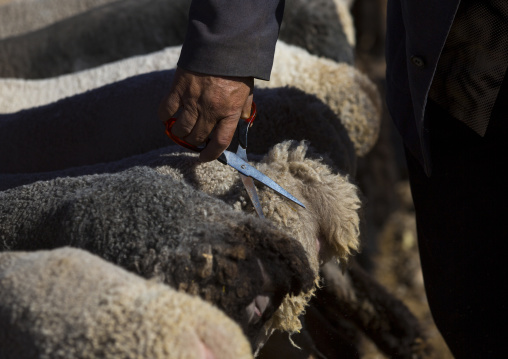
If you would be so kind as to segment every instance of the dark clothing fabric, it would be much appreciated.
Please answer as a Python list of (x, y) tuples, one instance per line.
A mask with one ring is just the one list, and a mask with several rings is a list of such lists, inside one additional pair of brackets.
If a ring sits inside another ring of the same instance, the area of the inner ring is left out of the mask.
[(269, 81), (275, 48), (284, 9), (284, 0), (243, 0), (239, 1), (223, 0), (193, 0), (190, 8), (188, 29), (178, 64), (178, 66), (191, 71), (213, 75), (253, 77)]
[[(508, 122), (508, 85), (506, 75), (508, 47), (502, 43), (506, 38), (507, 18), (503, 15), (507, 0), (464, 0), (459, 8), (459, 0), (412, 1), (389, 0), (387, 26), (387, 105), (405, 143), (408, 169), (415, 208), (421, 261), (428, 301), (436, 324), (452, 352), (456, 358), (505, 358), (508, 344), (506, 331), (502, 330), (508, 318), (507, 266), (505, 256), (507, 252), (508, 228), (504, 223), (508, 210), (508, 173), (504, 167), (508, 162)], [(490, 34), (499, 31), (499, 36)]]
[[(455, 74), (462, 75), (468, 71), (481, 71), (486, 68), (487, 72), (477, 75), (483, 80), (489, 81), (489, 86), (498, 88), (506, 68), (506, 49), (490, 38), (490, 44), (496, 53), (500, 53), (500, 70), (493, 71), (497, 58), (489, 58), (490, 65), (484, 66), (474, 60), (468, 67), (465, 63), (455, 64), (452, 48), (459, 34), (451, 30), (453, 25), (457, 25), (454, 30), (467, 29), (476, 35), (468, 40), (478, 45), (489, 45), (483, 38), (485, 29), (492, 30), (501, 35), (500, 41), (506, 38), (506, 19), (503, 14), (506, 8), (506, 0), (496, 0), (480, 1), (464, 0), (463, 11), (458, 12), (458, 24), (453, 24), (461, 0), (439, 0), (417, 1), (388, 0), (386, 50), (387, 72), (387, 106), (406, 146), (424, 167), (427, 174), (431, 174), (432, 164), (430, 155), (429, 128), (425, 121), (425, 111), (430, 91), (443, 49), (445, 62), (451, 61), (455, 67)], [(484, 89), (472, 86), (467, 91), (474, 91), (474, 100), (483, 97)], [(437, 74), (437, 85), (441, 84), (442, 77), (447, 75), (446, 63)], [(460, 112), (458, 116), (468, 122), (476, 122), (477, 118), (464, 118)], [(444, 48), (449, 32), (452, 36), (450, 46)], [(471, 21), (473, 18), (475, 26), (464, 26), (462, 21)], [(490, 106), (495, 102), (496, 88), (493, 96), (489, 95)], [(495, 73), (497, 77), (493, 79), (489, 78)], [(461, 48), (471, 51), (473, 48), (470, 44), (469, 49)], [(479, 56), (486, 53), (479, 51)], [(440, 101), (442, 106), (446, 101)], [(466, 110), (471, 110), (475, 107), (470, 107)], [(482, 3), (481, 8), (477, 3)], [(438, 85), (435, 90), (440, 90)], [(471, 105), (471, 101), (465, 105)], [(468, 56), (472, 56), (469, 51)]]
[[(419, 244), (428, 299), (435, 321), (456, 358), (500, 358), (506, 355), (508, 342), (503, 328), (507, 320), (506, 262), (504, 258), (507, 249), (508, 231), (503, 221), (508, 213), (507, 176), (504, 166), (508, 161), (507, 136), (508, 90), (505, 78), (484, 137), (479, 136), (473, 130), (449, 115), (450, 109), (444, 109), (428, 98), (442, 52), (461, 0), (388, 0), (386, 49), (387, 71), (387, 106), (407, 148), (407, 160), (417, 219)], [(275, 44), (283, 10), (283, 0), (193, 0), (188, 31), (179, 64), (183, 68), (197, 72), (219, 75), (252, 76), (268, 80), (271, 69)], [(441, 80), (446, 72), (440, 70), (437, 80)]]
[(441, 52), (454, 19), (460, 0), (430, 0), (422, 1), (388, 0), (387, 16), (386, 59), (387, 66), (386, 75), (387, 105), (392, 118), (400, 133), (406, 146), (424, 167), (426, 172), (430, 174), (431, 166), (428, 133), (424, 119), (424, 115), (428, 94)]
[[(457, 358), (503, 358), (508, 348), (508, 335), (501, 329), (508, 318), (507, 268), (504, 256), (507, 251), (508, 228), (503, 224), (508, 211), (508, 175), (504, 167), (508, 162), (507, 138), (508, 134), (508, 83), (505, 75), (507, 66), (506, 28), (507, 24), (505, 0), (489, 0), (484, 2), (463, 0), (455, 17), (458, 1), (443, 1), (433, 6), (427, 2), (405, 2), (390, 0), (387, 46), (387, 78), (388, 90), (387, 103), (406, 145), (406, 155), (416, 213), (419, 247), (427, 297), (435, 322), (453, 354)], [(503, 88), (499, 89), (504, 78)]]
[(465, 123), (481, 136), (484, 136), (489, 122), (490, 116), (508, 65), (508, 0), (461, 0), (455, 19), (443, 49), (430, 91), (429, 97), (455, 118)]
[(505, 262), (508, 251), (508, 227), (505, 223), (508, 213), (508, 172), (505, 167), (508, 162), (508, 120), (508, 78), (505, 76), (503, 87), (496, 102), (488, 129), (483, 139), (463, 123), (458, 121), (431, 100), (428, 105), (426, 116), (431, 135), (430, 139), (433, 170), (430, 178), (426, 175), (417, 159), (407, 150), (407, 162), (416, 213), (419, 247), (425, 286), (430, 308), (436, 323), (455, 358), (504, 358), (508, 349), (508, 333), (503, 329), (508, 319), (508, 267)]

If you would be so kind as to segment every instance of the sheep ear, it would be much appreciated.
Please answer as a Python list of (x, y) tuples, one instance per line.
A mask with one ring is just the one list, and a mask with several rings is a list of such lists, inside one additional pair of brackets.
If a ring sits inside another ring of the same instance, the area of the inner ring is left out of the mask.
[(343, 264), (346, 264), (350, 255), (359, 250), (360, 220), (359, 212), (361, 205), (357, 187), (345, 178), (339, 175), (325, 176), (320, 184), (309, 188), (308, 198), (314, 198), (314, 204), (316, 213), (321, 232), (326, 242), (326, 246), (330, 248), (332, 255), (338, 257)]
[(359, 249), (359, 211), (361, 207), (358, 188), (345, 176), (333, 173), (330, 167), (323, 163), (319, 157), (315, 154), (306, 141), (285, 141), (274, 146), (262, 161), (270, 166), (272, 170), (287, 172), (295, 179), (301, 194), (309, 205), (307, 209), (318, 225), (326, 246), (330, 251), (331, 256), (340, 258), (342, 263), (346, 263), (349, 256)]

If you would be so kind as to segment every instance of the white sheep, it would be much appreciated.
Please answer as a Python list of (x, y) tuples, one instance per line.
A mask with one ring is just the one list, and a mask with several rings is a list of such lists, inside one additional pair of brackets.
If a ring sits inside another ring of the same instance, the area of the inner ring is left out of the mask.
[[(166, 93), (166, 84), (170, 81), (174, 71), (161, 71), (135, 77), (109, 85), (44, 106), (7, 115), (0, 115), (0, 173), (45, 172), (75, 166), (115, 160), (165, 146), (169, 143), (162, 123), (158, 120), (156, 112), (159, 103)], [(308, 140), (320, 153), (328, 154), (340, 169), (354, 175), (356, 160), (354, 148), (348, 133), (337, 116), (319, 99), (296, 89), (284, 87), (273, 89), (254, 89), (259, 116), (254, 123), (249, 147), (251, 153), (265, 154), (274, 143), (289, 139)]]
[[(370, 151), (377, 139), (380, 125), (381, 103), (379, 92), (376, 87), (366, 76), (350, 65), (317, 57), (298, 47), (278, 41), (271, 78), (270, 82), (256, 81), (257, 88), (292, 86), (310, 94), (314, 94), (332, 109), (346, 128), (353, 143), (358, 156), (363, 156)], [(66, 75), (52, 79), (31, 81), (21, 80), (0, 80), (0, 91), (3, 95), (0, 99), (0, 113), (9, 113), (50, 103), (66, 96), (70, 96), (139, 74), (161, 69), (175, 67), (181, 47), (174, 47), (149, 55), (137, 57), (72, 75)], [(166, 85), (170, 78), (161, 80)], [(147, 85), (160, 88), (159, 84)], [(156, 91), (148, 87), (144, 91)]]
[(18, 35), (28, 32), (40, 29), (55, 22), (78, 14), (88, 10), (117, 0), (21, 0), (6, 0), (4, 4), (0, 8), (0, 39)]
[(143, 279), (80, 249), (62, 248), (50, 251), (18, 252), (0, 252), (0, 353), (0, 357), (6, 359), (25, 359), (37, 357), (42, 359), (135, 358), (165, 359), (169, 358), (208, 359), (225, 359), (252, 358), (251, 348), (240, 327), (216, 308), (197, 297), (176, 291), (167, 286)]
[[(39, 30), (5, 39), (0, 42), (0, 77), (45, 78), (97, 66), (109, 62), (161, 49), (166, 46), (183, 44), (187, 21), (187, 13), (191, 0), (123, 0), (110, 3), (53, 23), (48, 20), (48, 26)], [(312, 53), (329, 57), (336, 61), (353, 63), (354, 29), (352, 18), (349, 10), (342, 0), (322, 0), (310, 2), (306, 0), (287, 0), (280, 36), (286, 42), (301, 46)], [(30, 4), (17, 4), (18, 12), (0, 19), (7, 27), (16, 27), (20, 11), (29, 18), (37, 16), (30, 9), (26, 12), (18, 9), (24, 5), (30, 8)], [(72, 1), (59, 0), (65, 3), (64, 8), (73, 8)], [(58, 7), (55, 3), (56, 17), (60, 18)], [(50, 11), (52, 3), (46, 7), (46, 11)], [(12, 26), (8, 26), (12, 22), (16, 23)]]
[(109, 3), (55, 23), (40, 30), (0, 40), (0, 77), (43, 78), (78, 71), (135, 55), (149, 53), (170, 46), (182, 44), (185, 34), (190, 0), (122, 0)]

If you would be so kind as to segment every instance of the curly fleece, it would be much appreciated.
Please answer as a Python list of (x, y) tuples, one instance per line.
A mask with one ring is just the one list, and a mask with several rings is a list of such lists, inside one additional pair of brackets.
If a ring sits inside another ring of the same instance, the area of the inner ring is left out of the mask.
[[(92, 175), (43, 181), (0, 192), (0, 245), (2, 250), (26, 250), (49, 249), (64, 246), (83, 248), (146, 278), (155, 278), (175, 288), (197, 295), (216, 305), (242, 326), (247, 336), (254, 343), (262, 327), (277, 308), (286, 294), (297, 294), (311, 289), (314, 279), (305, 251), (299, 243), (266, 221), (229, 208), (221, 201), (196, 190), (184, 183), (145, 167), (136, 167), (125, 171), (113, 174)], [(246, 308), (256, 296), (264, 293), (265, 280), (259, 267), (260, 262), (276, 290), (272, 294), (273, 304), (257, 323), (248, 323)]]
[(164, 359), (170, 358), (203, 359), (207, 350), (218, 359), (243, 359), (252, 358), (251, 347), (239, 327), (221, 311), (197, 297), (176, 291), (167, 286), (143, 279), (82, 250), (71, 248), (63, 248), (50, 251), (20, 252), (0, 252), (0, 355), (4, 359), (68, 359), (117, 358), (132, 359), (141, 358)]
[[(349, 179), (347, 175), (336, 173), (322, 161), (319, 154), (315, 152), (304, 142), (287, 141), (275, 146), (268, 154), (262, 163), (252, 163), (259, 169), (277, 182), (302, 201), (308, 207), (304, 210), (282, 198), (269, 189), (258, 185), (258, 190), (263, 209), (268, 219), (274, 223), (286, 233), (290, 234), (304, 246), (314, 279), (318, 280), (319, 262), (317, 240), (322, 240), (321, 257), (339, 257), (345, 263), (349, 255), (359, 248), (359, 212), (361, 204), (357, 188)], [(208, 163), (200, 163), (195, 154), (186, 152), (179, 147), (169, 147), (160, 150), (114, 162), (63, 170), (59, 172), (17, 175), (0, 175), (1, 182), (7, 183), (12, 186), (59, 177), (82, 175), (88, 173), (104, 173), (121, 171), (133, 166), (145, 165), (155, 168), (158, 172), (188, 183), (197, 189), (220, 199), (234, 208), (248, 212), (254, 212), (236, 171), (215, 161)], [(305, 296), (286, 298), (274, 317), (274, 326), (279, 329), (294, 332), (301, 327), (298, 317), (304, 310), (309, 298)]]

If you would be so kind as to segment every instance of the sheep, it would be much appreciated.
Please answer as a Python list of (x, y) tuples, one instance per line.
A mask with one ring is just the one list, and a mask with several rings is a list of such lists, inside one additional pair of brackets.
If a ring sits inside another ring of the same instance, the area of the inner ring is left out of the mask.
[[(353, 324), (350, 328), (358, 328), (363, 335), (376, 344), (381, 352), (391, 358), (419, 358), (426, 357), (431, 351), (427, 336), (418, 320), (401, 301), (393, 295), (355, 262), (351, 261), (344, 275), (336, 264), (331, 261), (322, 267), (322, 276), (327, 284), (319, 289), (320, 293), (313, 298), (311, 305), (325, 318), (333, 318), (332, 321), (346, 321)], [(362, 342), (356, 344), (361, 350)], [(352, 329), (349, 334), (356, 332)], [(310, 319), (306, 318), (307, 324)]]
[[(109, 3), (105, 5), (57, 22), (40, 30), (0, 40), (0, 77), (45, 78), (86, 69), (132, 56), (159, 50), (167, 46), (183, 44), (188, 19), (187, 13), (191, 0), (123, 0)], [(353, 63), (354, 29), (350, 12), (341, 0), (320, 0), (318, 7), (305, 0), (287, 0), (284, 22), (280, 33), (281, 39), (306, 47), (309, 51), (323, 53), (335, 60)], [(13, 21), (9, 17), (5, 23)], [(100, 36), (101, 42), (95, 41)]]
[(10, 0), (0, 8), (0, 39), (18, 35), (42, 28), (55, 22), (91, 9), (117, 0), (80, 0), (76, 1), (70, 0), (63, 1), (59, 0)]
[[(0, 173), (18, 173), (51, 171), (69, 167), (115, 160), (165, 146), (169, 143), (163, 126), (157, 118), (156, 112), (159, 102), (166, 93), (165, 85), (173, 75), (173, 70), (142, 75), (119, 82), (45, 106), (8, 115), (0, 115)], [(249, 151), (253, 153), (264, 154), (272, 144), (286, 139), (307, 140), (321, 153), (328, 153), (339, 169), (354, 174), (356, 163), (356, 157), (352, 141), (340, 120), (322, 101), (297, 89), (284, 87), (273, 89), (256, 89), (255, 94), (258, 111), (258, 118), (250, 132)], [(333, 149), (329, 150), (329, 143), (333, 143)]]
[[(380, 124), (381, 103), (379, 93), (376, 87), (368, 78), (353, 67), (317, 57), (295, 46), (288, 45), (279, 40), (277, 44), (273, 70), (270, 82), (256, 81), (256, 88), (292, 86), (315, 95), (325, 103), (334, 111), (348, 131), (349, 136), (354, 143), (357, 157), (368, 153), (377, 140)], [(139, 57), (76, 74), (64, 76), (54, 79), (38, 81), (10, 80), (0, 80), (0, 89), (3, 95), (0, 99), (0, 112), (6, 113), (50, 103), (63, 97), (82, 92), (147, 71), (152, 71), (174, 65), (180, 50), (179, 46), (143, 57)], [(144, 84), (145, 88), (138, 91), (162, 91), (161, 86), (169, 83), (172, 77), (161, 79), (161, 83)], [(140, 100), (131, 99), (125, 104)], [(146, 130), (138, 129), (142, 135)], [(159, 104), (151, 104), (155, 107)]]
[[(306, 358), (310, 356), (332, 358), (340, 357), (355, 358), (373, 357), (381, 355), (391, 358), (417, 358), (430, 357), (432, 350), (427, 336), (418, 320), (401, 301), (391, 294), (360, 266), (353, 258), (344, 272), (332, 260), (321, 267), (321, 273), (324, 283), (316, 292), (302, 319), (304, 325), (302, 331), (291, 338), (304, 350), (287, 357)], [(291, 342), (279, 333), (274, 334), (260, 352), (259, 359), (279, 358), (281, 352), (291, 351)], [(377, 350), (372, 350), (367, 344), (368, 340), (377, 346)]]
[(227, 359), (252, 358), (250, 346), (238, 325), (213, 306), (197, 297), (176, 291), (167, 286), (143, 279), (83, 250), (65, 247), (48, 251), (18, 252), (0, 252), (0, 343), (0, 357), (6, 359), (25, 359), (37, 357), (43, 359), (73, 358), (77, 359), (92, 358), (189, 358), (202, 359), (223, 358)]
[[(334, 173), (305, 143), (298, 144), (292, 141), (286, 141), (274, 147), (257, 166), (259, 170), (271, 177), (303, 202), (307, 206), (306, 210), (296, 208), (267, 188), (259, 188), (259, 195), (266, 217), (295, 238), (304, 246), (315, 281), (319, 276), (319, 262), (335, 255), (345, 264), (350, 255), (358, 248), (360, 200), (355, 185), (348, 180), (348, 176)], [(217, 162), (205, 163), (198, 163), (197, 155), (173, 146), (114, 162), (68, 169), (52, 173), (40, 174), (11, 175), (12, 189), (1, 192), (3, 216), (13, 212), (5, 193), (23, 188), (22, 184), (38, 185), (35, 181), (80, 176), (91, 173), (100, 174), (122, 171), (133, 166), (149, 166), (155, 168), (161, 174), (189, 183), (197, 189), (220, 199), (233, 208), (247, 212), (253, 212), (253, 208), (246, 201), (245, 192), (236, 171)], [(298, 330), (300, 324), (290, 312), (295, 309), (300, 314), (309, 298), (305, 298), (302, 304), (293, 304), (286, 306), (289, 314), (282, 315), (280, 320), (274, 323), (278, 327), (290, 331)], [(9, 182), (5, 175), (0, 178), (2, 183)], [(4, 237), (9, 235), (10, 231), (6, 230)], [(12, 199), (17, 197), (11, 193)], [(3, 225), (8, 222), (6, 218)]]
[(344, 63), (337, 63), (331, 60), (310, 55), (304, 50), (298, 47), (277, 43), (275, 57), (270, 82), (257, 82), (257, 86), (261, 88), (268, 87), (275, 87), (289, 85), (315, 95), (329, 106), (337, 115), (346, 128), (349, 135), (355, 146), (356, 155), (361, 158), (370, 151), (376, 142), (380, 126), (381, 102), (377, 87), (371, 82), (369, 78), (353, 67)]
[[(287, 293), (297, 297), (311, 291), (316, 276), (309, 263), (309, 256), (300, 243), (265, 220), (235, 210), (222, 201), (196, 190), (183, 181), (144, 166), (112, 174), (90, 175), (41, 181), (0, 192), (0, 250), (36, 250), (70, 246), (85, 249), (146, 278), (154, 278), (179, 290), (198, 295), (216, 305), (237, 322), (255, 347), (264, 325), (286, 315), (291, 309), (282, 308), (282, 313), (272, 317)], [(211, 170), (203, 181), (215, 174)]]
[(315, 0), (311, 2), (303, 0), (286, 0), (284, 19), (281, 25), (279, 39), (289, 44), (301, 47), (310, 53), (321, 57), (325, 57), (334, 61), (354, 65), (355, 34), (355, 30), (351, 13), (348, 4), (343, 0)]
[(170, 1), (160, 0), (124, 0), (109, 3), (55, 23), (42, 29), (17, 36), (6, 38), (0, 41), (0, 77), (43, 78), (77, 71), (140, 54), (156, 51), (165, 47), (182, 44), (186, 29), (189, 0), (174, 0)]

